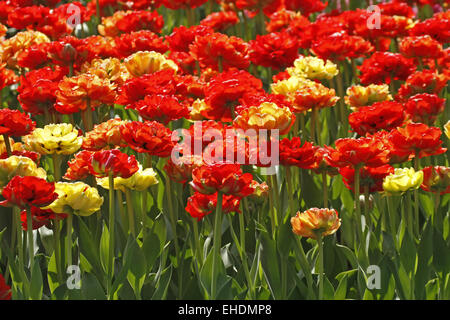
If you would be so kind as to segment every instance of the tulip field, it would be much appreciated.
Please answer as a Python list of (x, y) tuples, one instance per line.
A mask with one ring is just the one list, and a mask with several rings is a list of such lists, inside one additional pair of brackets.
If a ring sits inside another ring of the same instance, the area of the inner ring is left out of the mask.
[(103, 0), (0, 0), (0, 300), (450, 300), (450, 91), (450, 0), (133, 0), (129, 1)]

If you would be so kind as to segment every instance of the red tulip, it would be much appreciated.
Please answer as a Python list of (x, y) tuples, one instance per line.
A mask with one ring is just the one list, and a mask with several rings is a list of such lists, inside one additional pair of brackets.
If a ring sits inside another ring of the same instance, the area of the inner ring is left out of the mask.
[(4, 188), (2, 194), (5, 199), (4, 201), (0, 202), (0, 205), (5, 206), (17, 206), (21, 208), (28, 206), (44, 207), (52, 203), (58, 196), (55, 192), (55, 186), (53, 182), (48, 182), (44, 179), (31, 176), (27, 176), (23, 177), (19, 176), (14, 176)]
[(120, 131), (123, 138), (133, 150), (142, 153), (146, 153), (160, 157), (168, 157), (171, 153), (174, 143), (171, 141), (172, 131), (159, 122), (153, 121), (148, 121), (142, 122), (135, 121), (131, 122), (125, 123), (120, 126)]
[(251, 174), (242, 172), (239, 164), (217, 163), (212, 165), (204, 165), (194, 169), (192, 175), (193, 179), (190, 184), (197, 191), (204, 194), (212, 194), (216, 192), (221, 192), (225, 194), (242, 197), (247, 196), (253, 193), (253, 189), (251, 187), (251, 183), (253, 179)]
[(398, 153), (413, 156), (417, 156), (421, 158), (428, 156), (436, 155), (444, 153), (447, 149), (442, 147), (442, 142), (440, 139), (442, 132), (440, 128), (434, 127), (428, 127), (427, 125), (419, 123), (411, 123), (402, 128), (398, 128), (391, 131), (389, 140)]
[(31, 118), (26, 114), (20, 112), (20, 111), (16, 110), (4, 109), (0, 109), (0, 134), (8, 136), (23, 136), (28, 134), (32, 132), (35, 127), (35, 122), (31, 120)]
[[(196, 192), (192, 196), (188, 198), (187, 205), (185, 209), (191, 216), (199, 221), (203, 219), (207, 215), (211, 213), (216, 209), (217, 203), (217, 193), (209, 195), (204, 194)], [(231, 195), (223, 195), (222, 210), (221, 212), (225, 213), (236, 212), (240, 213), (239, 208), (240, 200), (238, 197)]]

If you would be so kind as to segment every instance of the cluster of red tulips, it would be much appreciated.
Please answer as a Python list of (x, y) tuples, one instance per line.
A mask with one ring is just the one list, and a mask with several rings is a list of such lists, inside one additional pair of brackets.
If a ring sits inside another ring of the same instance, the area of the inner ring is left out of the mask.
[[(0, 299), (450, 299), (450, 215), (450, 170), (446, 147), (450, 138), (450, 114), (448, 84), (450, 77), (450, 0), (345, 1), (341, 0), (141, 0), (122, 2), (114, 0), (71, 1), (11, 0), (0, 2), (0, 193)], [(372, 265), (380, 266), (380, 283), (372, 286), (369, 271)], [(70, 270), (75, 265), (79, 271), (73, 285)]]

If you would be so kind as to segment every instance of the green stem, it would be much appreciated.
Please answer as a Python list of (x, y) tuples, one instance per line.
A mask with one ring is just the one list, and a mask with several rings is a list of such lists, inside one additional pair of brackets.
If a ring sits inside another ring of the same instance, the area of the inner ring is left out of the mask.
[(10, 157), (12, 154), (11, 146), (9, 138), (10, 137), (5, 134), (3, 134), (3, 136), (4, 142), (8, 157)]
[(441, 233), (442, 231), (443, 225), (443, 221), (441, 216), (439, 212), (440, 198), (440, 193), (438, 190), (434, 195), (434, 213), (432, 217), (432, 223)]
[(262, 36), (263, 35), (266, 33), (265, 20), (265, 14), (264, 14), (262, 6), (261, 7), (257, 17), (258, 21), (257, 21), (259, 32)]
[(173, 231), (174, 242), (176, 253), (176, 257), (178, 260), (179, 256), (179, 248), (177, 234), (177, 217), (175, 216), (175, 212), (173, 208), (172, 190), (172, 186), (170, 178), (166, 178), (166, 191), (168, 199), (168, 208), (169, 218), (171, 222)]
[(219, 73), (222, 73), (223, 71), (223, 60), (222, 56), (218, 56), (218, 69)]
[(281, 300), (287, 300), (287, 276), (287, 257), (285, 257), (281, 259)]
[(57, 276), (58, 282), (61, 284), (63, 282), (62, 273), (60, 249), (60, 222), (58, 219), (54, 219), (53, 222), (53, 226), (54, 238), (53, 236), (54, 242), (54, 249), (56, 266)]
[(361, 165), (357, 165), (356, 167), (355, 165), (354, 183), (354, 187), (355, 205), (356, 210), (355, 211), (356, 215), (355, 220), (356, 218), (357, 238), (360, 242), (361, 241), (363, 236), (362, 233), (361, 217), (360, 196), (360, 171)]
[(308, 287), (308, 290), (311, 297), (315, 297), (314, 291), (313, 288), (313, 279), (312, 277), (310, 265), (308, 261), (304, 250), (301, 242), (300, 237), (295, 236), (296, 241), (301, 265), (304, 270), (303, 270), (305, 275)]
[(267, 177), (267, 183), (269, 187), (269, 214), (271, 222), (271, 225), (272, 237), (274, 237), (275, 231), (277, 224), (275, 213), (275, 209), (273, 192), (273, 188), (274, 188), (270, 177)]
[(200, 237), (198, 227), (198, 221), (194, 219), (193, 220), (194, 241), (196, 247), (195, 250), (198, 263), (200, 269), (203, 264), (202, 252), (201, 250)]
[(19, 207), (14, 206), (13, 209), (13, 219), (15, 219), (16, 232), (17, 240), (17, 244), (19, 260), (19, 268), (21, 275), (24, 280), (25, 293), (29, 292), (29, 284), (28, 279), (25, 272), (24, 255), (24, 248), (23, 244), (24, 240), (22, 236), (23, 236), (21, 218), (21, 212)]
[(358, 84), (359, 80), (358, 75), (358, 70), (357, 68), (355, 59), (352, 59), (351, 62), (351, 64), (353, 72), (353, 80), (354, 84)]
[(365, 219), (368, 226), (371, 226), (370, 205), (369, 207), (370, 201), (369, 185), (364, 185), (364, 209)]
[(73, 261), (72, 260), (72, 234), (73, 220), (73, 216), (72, 214), (68, 214), (68, 216), (66, 220), (67, 224), (67, 235), (66, 244), (67, 262), (67, 266), (68, 266), (72, 265)]
[(394, 211), (393, 200), (392, 196), (387, 196), (387, 203), (388, 211), (390, 226), (391, 233), (393, 237), (394, 241), (396, 239), (397, 231), (395, 218), (395, 214), (396, 214)]
[(244, 269), (244, 271), (247, 281), (250, 297), (252, 300), (256, 298), (254, 290), (254, 286), (252, 281), (251, 278), (248, 265), (245, 246), (245, 226), (243, 213), (240, 214), (238, 214), (239, 218), (239, 222), (240, 250), (241, 248), (240, 253), (241, 259)]
[(285, 166), (286, 173), (287, 189), (289, 201), (289, 206), (290, 210), (289, 214), (291, 215), (295, 214), (295, 207), (293, 197), (293, 196), (292, 175), (290, 166)]
[[(144, 190), (143, 192), (142, 190), (141, 215), (142, 231), (144, 238), (146, 234), (146, 226), (147, 210), (147, 206), (148, 190)], [(150, 155), (148, 154), (144, 154), (144, 158), (143, 169), (150, 168), (152, 167), (152, 160)]]
[[(15, 244), (17, 236), (17, 231), (16, 220), (17, 220), (15, 216), (16, 215), (16, 211), (15, 208), (17, 207), (13, 207), (12, 212), (13, 212), (12, 219), (11, 237), (10, 246), (13, 250), (14, 253), (16, 249), (16, 248)], [(10, 259), (8, 259), (5, 272), (4, 279), (5, 277), (5, 282), (8, 283), (9, 277), (9, 267), (11, 262)]]
[(217, 199), (217, 203), (215, 215), (214, 226), (214, 231), (213, 254), (212, 276), (211, 291), (211, 299), (214, 300), (217, 298), (217, 290), (218, 268), (218, 263), (221, 263), (220, 259), (221, 259), (220, 253), (221, 243), (222, 211), (222, 207), (223, 197), (222, 192), (218, 192)]
[[(419, 222), (419, 209), (420, 205), (419, 198), (419, 190), (415, 188), (414, 193), (414, 205), (415, 233), (417, 238), (419, 238), (420, 229)], [(414, 168), (416, 172), (419, 170), (420, 164), (420, 160), (418, 152), (417, 151), (414, 160)]]
[(127, 206), (126, 204), (128, 216), (128, 223), (131, 234), (136, 238), (135, 218), (134, 210), (131, 195), (130, 191), (127, 187), (125, 190), (125, 195)]
[(273, 188), (272, 189), (274, 196), (277, 213), (277, 222), (280, 226), (283, 222), (283, 214), (281, 208), (281, 203), (280, 199), (278, 182), (276, 174), (270, 176)]
[[(128, 231), (130, 231), (129, 227), (127, 214), (125, 212), (124, 206), (123, 195), (121, 190), (116, 190), (117, 203), (119, 212), (120, 219), (123, 231), (124, 230), (127, 234), (131, 233)], [(130, 202), (127, 206), (132, 206), (131, 202)]]
[(292, 136), (294, 137), (298, 136), (299, 126), (299, 116), (296, 116), (296, 119), (293, 125), (292, 132)]
[(322, 184), (323, 200), (324, 208), (328, 208), (328, 188), (327, 179), (327, 175), (326, 171), (323, 171), (322, 174)]
[(31, 210), (28, 206), (26, 209), (27, 219), (27, 228), (28, 240), (29, 258), (29, 262), (31, 272), (33, 270), (34, 262), (34, 242), (33, 237), (32, 218)]
[(410, 191), (407, 191), (405, 195), (406, 205), (406, 216), (405, 218), (407, 222), (407, 226), (408, 232), (413, 240), (414, 238), (413, 224), (412, 211), (412, 202), (411, 198)]
[(114, 189), (114, 178), (113, 173), (114, 172), (110, 171), (108, 176), (109, 188), (109, 250), (108, 259), (109, 257), (107, 273), (108, 277), (107, 290), (108, 297), (110, 300), (113, 298), (112, 285), (114, 270), (114, 246), (115, 242), (114, 235), (115, 217), (114, 212), (115, 214)]
[(312, 108), (311, 116), (310, 129), (310, 136), (311, 142), (315, 143), (316, 142), (315, 135), (316, 126), (317, 120), (317, 110), (316, 108)]
[(344, 92), (344, 86), (343, 79), (341, 71), (340, 71), (337, 76), (337, 90), (338, 95), (340, 98), (338, 102), (339, 105), (340, 119), (344, 127), (345, 131), (346, 134), (348, 130), (348, 121), (345, 110), (344, 97), (345, 93)]
[[(297, 114), (299, 115), (300, 121), (299, 119), (300, 125), (301, 135), (300, 135), (303, 139), (305, 132), (305, 115), (302, 113)], [(298, 132), (297, 133), (298, 135)]]
[(206, 15), (207, 15), (211, 14), (213, 10), (213, 6), (214, 2), (213, 0), (208, 0), (206, 4)]
[(319, 260), (319, 271), (318, 269), (319, 275), (319, 288), (318, 299), (321, 300), (323, 299), (323, 287), (324, 275), (323, 256), (323, 249), (322, 236), (320, 232), (321, 231), (317, 232), (317, 239), (319, 254), (318, 258)]
[[(182, 258), (180, 255), (180, 251), (178, 242), (177, 229), (177, 217), (175, 216), (175, 212), (173, 208), (172, 189), (171, 181), (169, 177), (166, 180), (166, 189), (169, 218), (172, 224), (173, 238), (175, 249), (175, 253), (177, 266), (181, 266)], [(179, 299), (182, 299), (182, 277), (179, 273), (178, 282), (178, 293)], [(181, 271), (181, 267), (177, 270)]]
[(188, 23), (188, 27), (191, 27), (195, 25), (195, 12), (193, 8), (189, 7), (186, 11)]
[(93, 114), (91, 106), (90, 100), (89, 98), (86, 102), (86, 109), (82, 111), (82, 116), (84, 124), (85, 131), (91, 131), (93, 128)]
[(53, 171), (54, 181), (57, 182), (61, 179), (61, 156), (55, 153), (52, 154), (53, 166)]
[(96, 15), (97, 25), (100, 24), (100, 9), (99, 0), (95, 0), (96, 2)]

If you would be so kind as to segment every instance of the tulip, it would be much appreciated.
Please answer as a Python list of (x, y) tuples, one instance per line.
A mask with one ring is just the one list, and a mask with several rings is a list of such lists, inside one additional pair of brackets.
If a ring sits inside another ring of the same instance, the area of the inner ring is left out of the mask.
[(338, 217), (338, 213), (333, 209), (326, 209), (313, 208), (301, 213), (297, 212), (296, 216), (291, 218), (292, 231), (299, 236), (311, 238), (317, 240), (319, 252), (319, 271), (318, 269), (319, 277), (319, 301), (323, 296), (323, 248), (322, 237), (333, 234), (338, 230), (341, 224), (341, 220)]
[(253, 106), (243, 110), (240, 113), (236, 118), (234, 122), (235, 126), (244, 130), (253, 129), (257, 130), (261, 129), (272, 130), (276, 129), (280, 131), (280, 135), (284, 135), (288, 133), (291, 127), (295, 121), (295, 117), (288, 107), (280, 108), (274, 103), (265, 102), (258, 106)]
[(444, 130), (445, 134), (449, 140), (450, 138), (450, 120), (444, 125)]
[[(152, 168), (148, 168), (143, 170), (141, 165), (139, 165), (139, 170), (130, 177), (126, 178), (118, 177), (114, 178), (114, 186), (115, 190), (119, 190), (126, 193), (126, 189), (134, 190), (139, 191), (143, 191), (149, 188), (149, 187), (158, 183), (156, 176), (156, 172)], [(110, 189), (109, 188), (108, 178), (97, 178), (97, 184), (106, 189)]]
[(339, 228), (341, 224), (341, 221), (338, 217), (338, 213), (333, 209), (323, 209), (313, 208), (301, 213), (297, 212), (296, 216), (291, 218), (291, 223), (294, 233), (300, 236), (315, 239), (325, 236), (334, 234)]
[(325, 79), (329, 80), (336, 76), (339, 72), (336, 64), (335, 64), (329, 60), (324, 60), (316, 57), (309, 56), (305, 57), (300, 57), (294, 61), (294, 67), (286, 69), (291, 76), (297, 76), (302, 77), (313, 80), (317, 79), (320, 80)]
[(124, 64), (127, 69), (131, 75), (135, 77), (139, 77), (145, 74), (153, 73), (165, 69), (171, 69), (177, 73), (178, 67), (172, 60), (168, 59), (160, 53), (152, 51), (140, 51), (133, 54), (124, 60)]
[(0, 159), (0, 189), (4, 186), (15, 176), (33, 176), (44, 179), (47, 177), (46, 172), (43, 168), (38, 168), (35, 162), (28, 157), (16, 156), (12, 156), (5, 159)]
[(22, 139), (27, 148), (33, 151), (35, 151), (43, 155), (56, 154), (70, 155), (78, 151), (82, 144), (83, 138), (77, 134), (79, 134), (78, 130), (70, 124), (64, 123), (58, 124), (50, 124), (43, 127), (45, 128), (37, 128), (29, 135), (23, 137)]
[(383, 183), (383, 188), (386, 193), (390, 195), (400, 195), (404, 193), (409, 190), (414, 190), (419, 188), (422, 183), (423, 179), (423, 171), (416, 171), (412, 168), (396, 168), (393, 174), (386, 176)]
[(55, 185), (55, 191), (58, 195), (58, 198), (52, 203), (43, 209), (50, 209), (56, 213), (64, 213), (73, 214), (81, 216), (89, 216), (98, 211), (103, 203), (103, 197), (100, 197), (97, 189), (90, 186), (82, 182), (57, 182)]
[(345, 99), (345, 103), (349, 105), (353, 108), (357, 108), (371, 105), (376, 102), (382, 102), (392, 100), (392, 96), (389, 94), (389, 87), (387, 84), (377, 85), (372, 84), (365, 87), (364, 86), (356, 85), (348, 88), (346, 94)]

